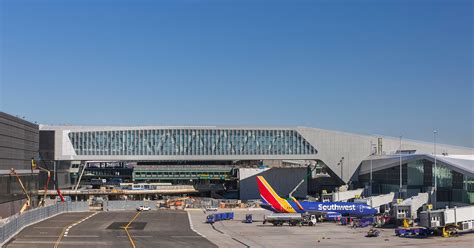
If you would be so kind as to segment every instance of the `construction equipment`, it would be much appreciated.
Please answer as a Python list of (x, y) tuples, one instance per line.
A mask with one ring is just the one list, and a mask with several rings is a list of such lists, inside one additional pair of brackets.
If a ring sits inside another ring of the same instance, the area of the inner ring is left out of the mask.
[(189, 197), (181, 197), (179, 198), (175, 198), (166, 200), (166, 207), (169, 208), (183, 208), (185, 207), (185, 203), (188, 198), (189, 200)]
[(10, 175), (15, 176), (22, 189), (23, 193), (25, 194), (27, 198), (26, 202), (25, 202), (20, 210), (20, 214), (21, 214), (30, 208), (31, 204), (31, 198), (24, 185), (20, 177), (17, 173), (14, 168), (11, 168), (11, 170)]
[[(31, 161), (31, 166), (32, 170), (33, 170), (37, 169), (47, 173), (47, 180), (44, 187), (44, 192), (43, 197), (40, 201), (39, 205), (42, 206), (46, 205), (45, 204), (45, 202), (48, 192), (49, 184), (52, 179), (53, 181), (53, 182), (56, 186), (56, 182), (51, 176), (51, 171), (43, 167), (37, 165), (36, 161), (33, 158)], [(56, 189), (57, 193), (61, 200), (61, 202), (65, 202), (65, 200), (58, 186)], [(44, 162), (42, 159), (41, 162), (42, 160), (44, 164)]]
[(420, 225), (434, 230), (440, 231), (443, 237), (449, 237), (455, 234), (459, 231), (467, 231), (474, 230), (474, 206), (468, 206), (464, 207), (459, 207), (449, 208), (431, 211), (424, 211), (420, 213)]
[(40, 201), (39, 204), (40, 206), (44, 206), (45, 204), (45, 200), (47, 196), (47, 194), (49, 183), (51, 179), (51, 172), (48, 170), (38, 166), (34, 160), (32, 158), (31, 162), (31, 166), (32, 170), (38, 169), (47, 173), (47, 180), (44, 187), (44, 193), (43, 197)]

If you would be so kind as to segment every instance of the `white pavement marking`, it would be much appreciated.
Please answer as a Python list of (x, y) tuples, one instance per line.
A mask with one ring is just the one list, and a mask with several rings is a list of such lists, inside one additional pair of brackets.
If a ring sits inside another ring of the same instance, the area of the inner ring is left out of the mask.
[[(7, 238), (2, 242), (4, 243), (0, 243), (0, 247), (7, 243), (13, 238), (19, 234), (20, 232), (26, 228), (38, 223), (45, 221), (52, 218), (56, 216), (68, 212), (59, 212), (43, 219), (38, 220), (28, 224), (24, 226), (19, 229), (8, 238)], [(36, 228), (62, 228), (60, 227), (33, 227)]]
[(193, 231), (197, 234), (204, 238), (206, 238), (206, 236), (200, 233), (196, 230), (194, 228), (190, 212), (187, 211), (188, 218), (190, 227), (192, 231)]
[[(133, 238), (137, 238), (135, 237), (142, 238), (150, 238), (154, 236), (141, 236), (133, 235)], [(128, 238), (128, 236), (124, 235), (120, 235), (115, 237), (122, 238)]]
[(101, 236), (95, 235), (70, 235), (67, 237), (72, 238), (98, 238)]
[(52, 229), (63, 228), (61, 227), (52, 227), (47, 226), (43, 227), (32, 227), (35, 229), (44, 229), (42, 228), (47, 229)]
[(176, 238), (201, 238), (201, 236), (194, 235), (192, 236), (189, 235), (185, 236), (171, 236), (169, 237)]
[(70, 230), (74, 225), (78, 224), (95, 215), (99, 213), (100, 212), (96, 212), (72, 224), (70, 224), (58, 238), (58, 239), (55, 243), (55, 247), (57, 247), (61, 241), (62, 237), (70, 237), (72, 236), (68, 236)]
[[(86, 241), (83, 240), (79, 241), (63, 241), (60, 243), (65, 244), (82, 244), (86, 245), (89, 244), (93, 246), (108, 244), (110, 242), (102, 241)], [(53, 244), (56, 242), (54, 241), (42, 241), (34, 240), (36, 241), (19, 240), (15, 240), (15, 242), (11, 245), (20, 244)]]
[[(23, 237), (28, 238), (57, 238), (57, 235), (23, 235)], [(15, 241), (18, 240), (22, 240), (20, 239), (16, 239)]]
[[(22, 237), (29, 238), (53, 238), (51, 237), (57, 238), (57, 235), (25, 235)], [(99, 236), (95, 235), (70, 235), (67, 237), (74, 238), (99, 238)], [(15, 239), (18, 240), (22, 240), (20, 239)]]

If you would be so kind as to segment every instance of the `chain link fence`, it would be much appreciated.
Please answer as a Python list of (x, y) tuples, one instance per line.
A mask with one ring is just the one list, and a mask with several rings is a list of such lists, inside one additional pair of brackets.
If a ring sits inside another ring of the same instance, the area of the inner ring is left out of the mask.
[(27, 211), (20, 215), (16, 215), (0, 220), (0, 247), (4, 245), (7, 241), (19, 232), (25, 227), (38, 222), (54, 216), (60, 213), (67, 212), (82, 212), (89, 211), (89, 207), (88, 202), (67, 202), (63, 203), (60, 203), (53, 205), (42, 207), (37, 208)]

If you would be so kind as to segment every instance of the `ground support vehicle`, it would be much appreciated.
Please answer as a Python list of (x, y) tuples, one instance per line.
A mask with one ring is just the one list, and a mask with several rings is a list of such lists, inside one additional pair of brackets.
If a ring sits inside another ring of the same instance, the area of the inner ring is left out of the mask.
[(375, 227), (382, 227), (388, 225), (392, 223), (392, 217), (390, 215), (382, 214), (384, 215), (380, 215), (376, 216), (376, 217), (375, 224), (374, 222)]
[(246, 223), (250, 223), (248, 224), (253, 223), (253, 218), (252, 214), (246, 214), (245, 220), (242, 222)]
[(423, 227), (398, 227), (400, 228), (396, 228), (395, 231), (396, 236), (402, 237), (417, 238), (425, 238), (429, 236), (433, 235), (433, 231), (427, 228)]
[(280, 225), (280, 226), (286, 223), (287, 223), (292, 226), (301, 225), (307, 225), (312, 226), (316, 224), (317, 222), (316, 217), (317, 216), (308, 214), (290, 213), (275, 213), (264, 217), (264, 219), (263, 224), (268, 223), (266, 222), (271, 223), (276, 226)]
[(151, 207), (145, 206), (140, 206), (135, 210), (140, 211), (150, 211), (151, 209)]
[(352, 227), (355, 228), (360, 228), (369, 226), (374, 224), (374, 217), (365, 217), (363, 218), (353, 219), (353, 222)]
[(341, 225), (352, 225), (353, 223), (354, 218), (352, 217), (343, 217), (339, 220), (341, 221)]
[(366, 236), (367, 237), (378, 237), (380, 233), (380, 231), (374, 228), (371, 228), (368, 232)]
[(232, 212), (226, 212), (224, 213), (217, 213), (208, 215), (206, 219), (206, 223), (212, 224), (216, 222), (217, 221), (227, 220), (231, 220), (234, 219), (234, 213)]

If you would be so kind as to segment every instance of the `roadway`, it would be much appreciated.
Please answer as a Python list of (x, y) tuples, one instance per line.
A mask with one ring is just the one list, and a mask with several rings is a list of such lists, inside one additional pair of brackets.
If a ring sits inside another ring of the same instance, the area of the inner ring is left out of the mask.
[(148, 212), (123, 211), (105, 212), (67, 213), (61, 214), (26, 228), (13, 238), (6, 246), (11, 248), (48, 247), (115, 247), (119, 248), (124, 247), (217, 247), (206, 239), (200, 236), (190, 229), (188, 217), (186, 211), (164, 210), (153, 210)]

